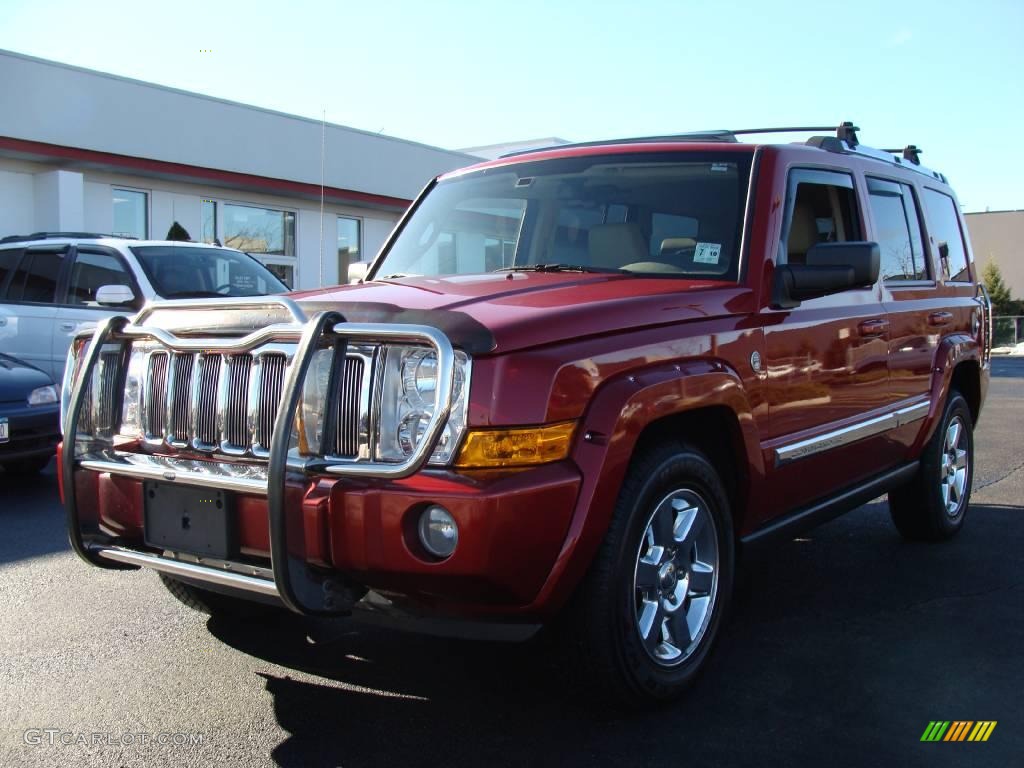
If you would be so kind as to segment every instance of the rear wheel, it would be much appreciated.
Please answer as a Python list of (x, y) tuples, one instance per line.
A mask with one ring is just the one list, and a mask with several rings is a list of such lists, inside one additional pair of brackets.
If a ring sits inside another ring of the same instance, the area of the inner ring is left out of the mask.
[(285, 613), (284, 608), (242, 598), (238, 598), (203, 588), (187, 583), (161, 572), (157, 572), (159, 579), (170, 593), (182, 603), (192, 609), (214, 617), (236, 619), (268, 617)]
[(646, 451), (635, 460), (621, 490), (612, 524), (586, 579), (569, 610), (569, 647), (585, 680), (594, 686), (605, 701), (635, 706), (675, 697), (691, 684), (706, 663), (731, 598), (734, 554), (732, 525), (725, 489), (707, 457), (691, 448), (671, 442)]
[(955, 390), (951, 390), (944, 412), (942, 421), (922, 453), (919, 471), (909, 483), (888, 493), (892, 518), (901, 535), (910, 540), (937, 540), (948, 539), (957, 533), (963, 525), (969, 503), (973, 478), (973, 421), (970, 410), (963, 396)]

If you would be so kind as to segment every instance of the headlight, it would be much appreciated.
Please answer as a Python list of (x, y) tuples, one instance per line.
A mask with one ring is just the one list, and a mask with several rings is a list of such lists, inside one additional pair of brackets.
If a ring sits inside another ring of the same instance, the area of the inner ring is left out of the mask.
[[(402, 462), (412, 454), (421, 440), (436, 405), (438, 362), (435, 352), (424, 347), (392, 345), (385, 348), (384, 353), (382, 385), (380, 389), (379, 416), (374, 448), (374, 458), (379, 461)], [(457, 350), (451, 411), (428, 463), (435, 465), (449, 464), (465, 429), (470, 361), (465, 353)]]
[(58, 399), (57, 391), (55, 385), (47, 385), (35, 389), (28, 395), (28, 404), (32, 406), (57, 403)]
[(137, 344), (132, 347), (127, 368), (123, 395), (120, 433), (133, 438), (142, 438), (144, 434), (142, 419), (143, 380), (146, 367), (149, 359), (148, 350), (145, 345)]

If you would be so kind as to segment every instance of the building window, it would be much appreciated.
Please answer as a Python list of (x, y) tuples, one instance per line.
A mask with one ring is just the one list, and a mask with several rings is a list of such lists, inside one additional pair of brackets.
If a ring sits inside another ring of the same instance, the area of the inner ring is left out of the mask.
[(295, 212), (226, 203), (221, 205), (220, 211), (224, 245), (253, 254), (274, 274), (290, 288), (294, 288), (296, 267), (295, 258)]
[(338, 216), (337, 222), (338, 284), (344, 284), (348, 282), (348, 269), (351, 264), (361, 260), (361, 221), (357, 219)]
[(282, 261), (263, 261), (266, 268), (280, 280), (290, 289), (294, 289), (295, 285), (294, 279), (295, 275), (295, 267), (294, 263), (285, 263)]
[(216, 202), (209, 199), (202, 199), (201, 204), (200, 241), (206, 243), (213, 244), (217, 237), (217, 225)]
[(291, 212), (234, 204), (224, 204), (222, 207), (224, 242), (226, 246), (254, 254), (262, 254), (295, 257), (295, 214)]
[(113, 188), (113, 235), (123, 237), (133, 237), (145, 240), (148, 236), (148, 194), (144, 192)]

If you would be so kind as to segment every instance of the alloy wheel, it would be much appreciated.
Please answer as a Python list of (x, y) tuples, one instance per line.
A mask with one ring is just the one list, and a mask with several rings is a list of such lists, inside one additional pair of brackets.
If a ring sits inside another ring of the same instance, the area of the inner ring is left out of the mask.
[(648, 521), (638, 549), (634, 574), (634, 599), (635, 623), (645, 650), (656, 663), (665, 666), (677, 666), (693, 654), (706, 632), (717, 599), (719, 566), (719, 550), (716, 526), (707, 502), (692, 489), (679, 489), (668, 494), (656, 505)]
[(959, 516), (967, 490), (969, 463), (966, 428), (961, 417), (957, 416), (950, 421), (945, 434), (941, 459), (940, 479), (942, 499), (947, 514), (951, 519)]

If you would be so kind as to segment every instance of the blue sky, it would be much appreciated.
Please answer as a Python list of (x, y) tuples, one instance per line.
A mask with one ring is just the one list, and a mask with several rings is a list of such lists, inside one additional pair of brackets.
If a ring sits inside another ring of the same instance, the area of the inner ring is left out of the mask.
[(924, 163), (948, 174), (966, 210), (1024, 209), (1024, 141), (1013, 133), (1024, 131), (1024, 1), (980, 0), (971, 3), (911, 2), (618, 2), (563, 0), (389, 2), (385, 0), (350, 2), (147, 2), (136, 0), (0, 0), (0, 48), (312, 117), (372, 131), (451, 148), (546, 136), (579, 140), (716, 128), (858, 122), (863, 142), (876, 146), (922, 145)]

